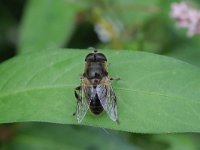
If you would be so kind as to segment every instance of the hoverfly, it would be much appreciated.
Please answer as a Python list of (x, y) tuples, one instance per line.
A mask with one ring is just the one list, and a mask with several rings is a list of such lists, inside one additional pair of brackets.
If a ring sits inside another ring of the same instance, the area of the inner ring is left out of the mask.
[(92, 51), (94, 52), (88, 54), (85, 58), (85, 67), (84, 72), (81, 77), (81, 82), (80, 86), (76, 87), (75, 90), (75, 96), (77, 100), (77, 104), (75, 113), (72, 115), (75, 115), (79, 123), (82, 121), (88, 110), (89, 109), (94, 115), (98, 115), (104, 111), (102, 110), (105, 110), (111, 119), (118, 122), (117, 107), (117, 105), (116, 96), (114, 92), (111, 84), (111, 80), (116, 80), (120, 78), (113, 79), (115, 78), (110, 78), (108, 75), (107, 63), (107, 59), (105, 55), (101, 53), (100, 53), (96, 50)]

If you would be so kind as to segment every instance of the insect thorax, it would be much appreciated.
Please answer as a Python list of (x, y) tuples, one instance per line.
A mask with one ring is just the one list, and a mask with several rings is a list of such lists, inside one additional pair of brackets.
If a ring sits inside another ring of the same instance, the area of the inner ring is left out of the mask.
[(103, 62), (86, 62), (85, 68), (85, 72), (84, 72), (83, 76), (87, 78), (93, 83), (95, 83), (99, 81), (104, 77), (108, 75), (108, 73), (105, 65), (107, 65)]

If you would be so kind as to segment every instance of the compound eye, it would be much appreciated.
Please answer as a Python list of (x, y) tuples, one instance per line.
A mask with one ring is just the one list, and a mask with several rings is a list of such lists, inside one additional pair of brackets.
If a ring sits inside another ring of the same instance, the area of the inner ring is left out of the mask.
[(97, 53), (96, 56), (96, 61), (107, 61), (107, 59), (104, 54), (100, 53)]
[(88, 62), (100, 62), (107, 61), (107, 59), (104, 54), (96, 52), (92, 53), (90, 53), (86, 56), (85, 61)]
[(94, 55), (95, 54), (91, 53), (87, 55), (85, 59), (85, 61), (91, 61), (89, 62), (94, 61)]

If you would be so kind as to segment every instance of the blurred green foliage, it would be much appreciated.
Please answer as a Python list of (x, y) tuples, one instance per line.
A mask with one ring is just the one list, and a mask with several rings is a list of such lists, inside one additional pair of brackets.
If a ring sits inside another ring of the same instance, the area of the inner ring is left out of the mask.
[(130, 150), (137, 150), (138, 148), (129, 142), (127, 142), (126, 138), (119, 135), (119, 133), (99, 128), (100, 129), (93, 128), (74, 126), (67, 126), (55, 124), (49, 124), (40, 123), (36, 124), (18, 124), (15, 132), (16, 132), (15, 140), (10, 143), (9, 147), (10, 149), (23, 150), (28, 150), (26, 149), (35, 150), (45, 150), (66, 149), (75, 150), (80, 149), (91, 150), (95, 149), (102, 150), (106, 149), (115, 150), (119, 150), (123, 149)]
[[(131, 51), (145, 51), (164, 55), (185, 61), (193, 65), (200, 66), (200, 36), (198, 35), (191, 38), (187, 38), (185, 30), (176, 28), (175, 23), (170, 16), (170, 7), (173, 2), (180, 2), (180, 0), (154, 0), (150, 1), (146, 0), (60, 0), (39, 0), (41, 1), (31, 0), (27, 1), (23, 0), (0, 0), (0, 63), (18, 54), (25, 54), (42, 51), (47, 53), (59, 48), (87, 48), (91, 46), (102, 49), (128, 49)], [(64, 125), (41, 123), (18, 123), (14, 124), (4, 124), (0, 125), (0, 149), (4, 150), (9, 149), (19, 150), (28, 149), (36, 150), (73, 149), (100, 150), (98, 149), (121, 149), (164, 150), (196, 150), (200, 149), (199, 140), (199, 134), (168, 134), (152, 135), (127, 133), (88, 127)], [(199, 0), (190, 0), (189, 3), (200, 10), (200, 4)], [(192, 86), (189, 90), (194, 92), (197, 88)], [(1, 116), (6, 116), (6, 114), (1, 114)], [(194, 81), (193, 84), (199, 84)], [(15, 69), (15, 65), (11, 66)], [(182, 119), (183, 123), (186, 120)], [(198, 126), (199, 124), (192, 124)]]

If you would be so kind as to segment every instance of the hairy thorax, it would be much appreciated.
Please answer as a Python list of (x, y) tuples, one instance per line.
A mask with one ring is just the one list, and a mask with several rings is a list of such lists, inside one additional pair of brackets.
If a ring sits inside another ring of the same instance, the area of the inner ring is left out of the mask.
[(108, 73), (107, 72), (105, 68), (105, 64), (100, 62), (94, 62), (90, 63), (86, 63), (86, 71), (85, 69), (84, 77), (88, 78), (90, 81), (92, 85), (96, 85), (100, 83), (101, 79), (106, 76), (107, 76)]

